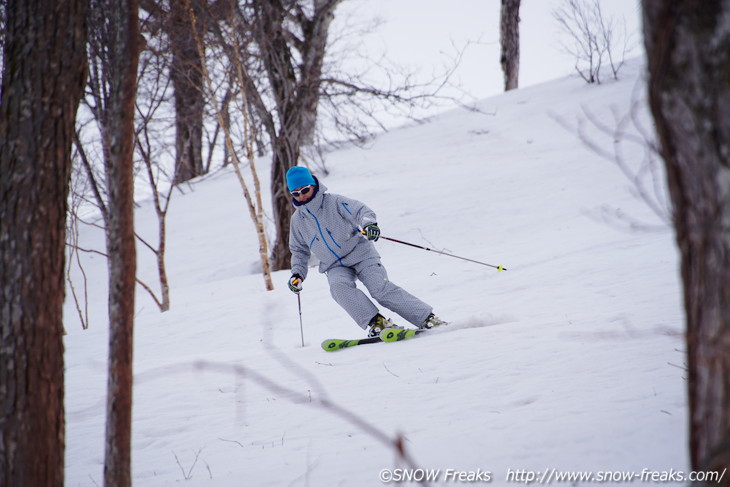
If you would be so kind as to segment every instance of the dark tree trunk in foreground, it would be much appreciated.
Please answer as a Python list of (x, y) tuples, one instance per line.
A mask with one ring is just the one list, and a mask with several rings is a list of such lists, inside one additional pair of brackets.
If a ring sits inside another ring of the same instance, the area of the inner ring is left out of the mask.
[(519, 16), (520, 0), (501, 0), (500, 32), (501, 54), (500, 61), (504, 75), (505, 85), (505, 91), (513, 90), (518, 88), (520, 52), (519, 37)]
[[(674, 224), (680, 254), (687, 327), (686, 331), (690, 417), (690, 452), (692, 468), (699, 470), (722, 470), (730, 467), (730, 26), (726, 19), (730, 14), (730, 0), (706, 2), (667, 0), (644, 0), (644, 33), (649, 65), (649, 99), (656, 126), (662, 156), (666, 163), (669, 190), (674, 209)], [(727, 472), (723, 485), (730, 485), (730, 472)]]
[(64, 377), (62, 308), (65, 290), (64, 271), (65, 225), (74, 121), (85, 80), (86, 56), (85, 1), (71, 0), (60, 3), (49, 0), (8, 0), (0, 118), (0, 340), (0, 486), (62, 486), (64, 482)]

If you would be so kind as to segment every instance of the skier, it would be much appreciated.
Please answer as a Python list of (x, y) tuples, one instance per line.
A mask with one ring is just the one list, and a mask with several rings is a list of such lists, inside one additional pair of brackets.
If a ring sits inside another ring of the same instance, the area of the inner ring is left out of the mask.
[(296, 209), (292, 217), (290, 229), (290, 249), (292, 256), (292, 275), (288, 283), (290, 290), (295, 293), (299, 293), (308, 270), (307, 265), (312, 252), (320, 260), (319, 271), (326, 274), (332, 297), (370, 337), (378, 336), (383, 329), (396, 327), (391, 320), (380, 314), (378, 308), (354, 283), (358, 278), (376, 301), (383, 306), (397, 313), (409, 322), (419, 328), (430, 328), (447, 323), (434, 315), (430, 306), (390, 281), (373, 242), (378, 240), (380, 233), (375, 213), (361, 202), (339, 195), (327, 193), (327, 188), (314, 177), (307, 168), (297, 166), (290, 168), (286, 175), (287, 184)]

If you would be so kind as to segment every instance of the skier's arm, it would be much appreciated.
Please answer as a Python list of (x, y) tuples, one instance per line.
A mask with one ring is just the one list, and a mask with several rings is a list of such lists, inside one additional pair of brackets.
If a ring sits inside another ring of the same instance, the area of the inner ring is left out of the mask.
[(303, 281), (306, 278), (308, 269), (308, 264), (311, 252), (307, 243), (302, 240), (300, 232), (297, 231), (294, 226), (294, 220), (290, 227), (290, 233), (289, 244), (291, 255), (291, 269), (292, 275), (300, 275)]
[(353, 223), (355, 227), (363, 228), (370, 224), (376, 224), (377, 219), (375, 212), (362, 202), (342, 196), (339, 196), (338, 208), (342, 216)]

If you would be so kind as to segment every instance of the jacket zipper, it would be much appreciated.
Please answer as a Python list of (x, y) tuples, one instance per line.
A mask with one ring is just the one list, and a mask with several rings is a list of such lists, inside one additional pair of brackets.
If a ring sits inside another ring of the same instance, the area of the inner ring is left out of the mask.
[[(307, 211), (314, 219), (323, 242), (327, 248), (337, 259), (340, 264), (344, 265), (342, 261), (340, 256), (333, 250), (327, 242), (318, 219), (307, 207), (306, 209)], [(329, 229), (328, 232), (329, 234)], [(330, 235), (331, 237), (331, 232)], [(334, 238), (333, 241), (334, 243)], [(336, 242), (335, 243), (337, 246)]]

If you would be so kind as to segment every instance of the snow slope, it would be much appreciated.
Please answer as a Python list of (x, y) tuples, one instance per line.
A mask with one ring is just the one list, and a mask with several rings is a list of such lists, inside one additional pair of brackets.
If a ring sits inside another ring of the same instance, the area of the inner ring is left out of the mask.
[[(683, 323), (673, 231), (632, 194), (632, 186), (616, 166), (591, 151), (566, 126), (585, 119), (585, 110), (608, 124), (629, 110), (632, 98), (642, 96), (639, 60), (625, 67), (621, 80), (590, 87), (574, 76), (482, 100), (476, 110), (454, 109), (420, 125), (407, 126), (378, 137), (367, 150), (353, 148), (328, 154), (330, 174), (323, 178), (330, 190), (364, 201), (377, 212), (383, 234), (508, 268), (503, 272), (381, 240), (377, 245), (392, 280), (433, 305), (438, 315), (452, 322), (448, 328), (414, 340), (325, 353), (318, 345), (325, 339), (362, 337), (362, 332), (330, 298), (325, 278), (312, 269), (301, 296), (305, 346), (301, 346), (297, 298), (286, 289), (287, 272), (275, 273), (276, 291), (266, 292), (257, 269), (257, 242), (235, 176), (226, 169), (180, 189), (170, 209), (168, 262), (173, 309), (161, 315), (144, 291), (138, 292), (134, 361), (133, 477), (135, 486), (381, 486), (380, 471), (404, 465), (370, 428), (393, 440), (400, 434), (416, 466), (442, 470), (435, 484), (458, 484), (442, 472), (446, 469), (489, 472), (492, 485), (506, 485), (518, 470), (612, 471), (687, 469)], [(102, 485), (107, 343), (105, 296), (106, 263), (100, 257), (84, 256), (86, 272), (94, 281), (90, 292), (91, 328), (82, 331), (70, 298), (66, 304), (66, 477), (68, 487)], [(630, 230), (601, 220), (601, 207), (661, 228)], [(142, 202), (137, 212), (138, 232), (154, 242), (157, 223), (150, 202)], [(150, 284), (156, 283), (153, 258), (138, 245), (140, 276)], [(86, 228), (81, 245), (103, 249), (103, 236)], [(625, 159), (637, 166), (645, 154), (640, 146), (625, 145)], [(612, 151), (613, 140), (593, 129), (594, 137)], [(368, 425), (342, 418), (330, 403)]]

